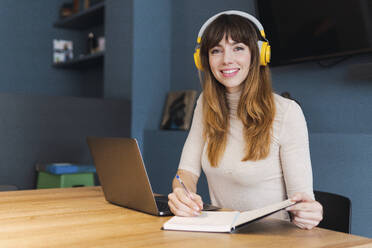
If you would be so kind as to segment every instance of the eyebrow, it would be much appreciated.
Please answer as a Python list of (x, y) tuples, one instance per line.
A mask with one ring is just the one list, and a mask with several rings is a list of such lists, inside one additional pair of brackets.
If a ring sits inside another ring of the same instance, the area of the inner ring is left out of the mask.
[[(231, 45), (235, 45), (241, 43), (243, 42), (231, 41), (233, 42), (227, 41), (227, 43)], [(219, 42), (218, 44), (212, 47), (212, 48), (215, 47), (222, 47)]]

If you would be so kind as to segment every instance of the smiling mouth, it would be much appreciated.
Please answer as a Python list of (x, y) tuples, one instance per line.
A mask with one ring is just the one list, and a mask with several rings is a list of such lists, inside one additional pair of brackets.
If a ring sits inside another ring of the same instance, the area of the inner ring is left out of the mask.
[(239, 69), (230, 69), (226, 70), (221, 70), (221, 72), (223, 75), (223, 76), (227, 77), (231, 77), (236, 75), (239, 71)]

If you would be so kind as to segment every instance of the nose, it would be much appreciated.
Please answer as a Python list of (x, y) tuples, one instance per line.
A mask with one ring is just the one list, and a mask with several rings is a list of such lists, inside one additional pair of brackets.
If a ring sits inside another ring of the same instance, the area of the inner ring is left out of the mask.
[(223, 63), (226, 64), (231, 64), (233, 59), (232, 54), (232, 53), (229, 49), (225, 49), (223, 56)]

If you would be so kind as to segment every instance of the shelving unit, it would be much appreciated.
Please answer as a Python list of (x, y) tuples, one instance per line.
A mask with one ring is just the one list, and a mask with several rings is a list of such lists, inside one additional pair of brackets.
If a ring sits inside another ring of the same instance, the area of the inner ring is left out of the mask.
[(105, 4), (105, 0), (99, 2), (68, 17), (60, 19), (53, 23), (53, 27), (60, 29), (64, 29), (75, 30), (72, 32), (65, 32), (61, 30), (61, 33), (63, 33), (62, 40), (71, 40), (74, 44), (74, 58), (64, 62), (52, 63), (52, 67), (58, 70), (64, 70), (64, 73), (71, 74), (72, 77), (78, 77), (83, 92), (82, 95), (90, 97), (96, 97), (101, 98), (103, 95), (104, 76), (103, 78), (105, 51), (102, 51), (90, 54), (86, 52), (89, 49), (83, 44), (87, 45), (88, 33), (93, 32), (98, 37), (104, 36)]
[[(104, 24), (104, 12), (105, 2), (103, 1), (98, 3), (87, 9), (81, 11), (73, 15), (57, 21), (53, 26), (59, 28), (80, 30), (84, 30), (88, 28)], [(104, 55), (104, 51), (86, 55), (64, 62), (54, 63), (51, 65), (56, 68), (75, 69), (84, 69), (96, 66), (103, 66)]]
[(54, 27), (61, 28), (73, 29), (82, 30), (93, 26), (102, 25), (104, 21), (104, 2), (103, 2), (96, 4), (89, 8), (71, 16), (65, 18), (54, 23)]
[(97, 66), (103, 65), (104, 53), (105, 52), (98, 52), (90, 55), (86, 55), (82, 57), (65, 62), (57, 63), (53, 63), (53, 67), (57, 68), (76, 69), (84, 69), (92, 67)]

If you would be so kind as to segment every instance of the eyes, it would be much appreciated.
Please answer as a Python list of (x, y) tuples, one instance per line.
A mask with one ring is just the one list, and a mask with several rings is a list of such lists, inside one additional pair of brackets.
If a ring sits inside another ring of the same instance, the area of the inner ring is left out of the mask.
[[(218, 45), (217, 46), (212, 48), (209, 53), (212, 55), (216, 55), (220, 54), (224, 52), (224, 48), (222, 46)], [(232, 46), (232, 51), (234, 52), (238, 52), (246, 50), (247, 48), (246, 46), (240, 43)]]

